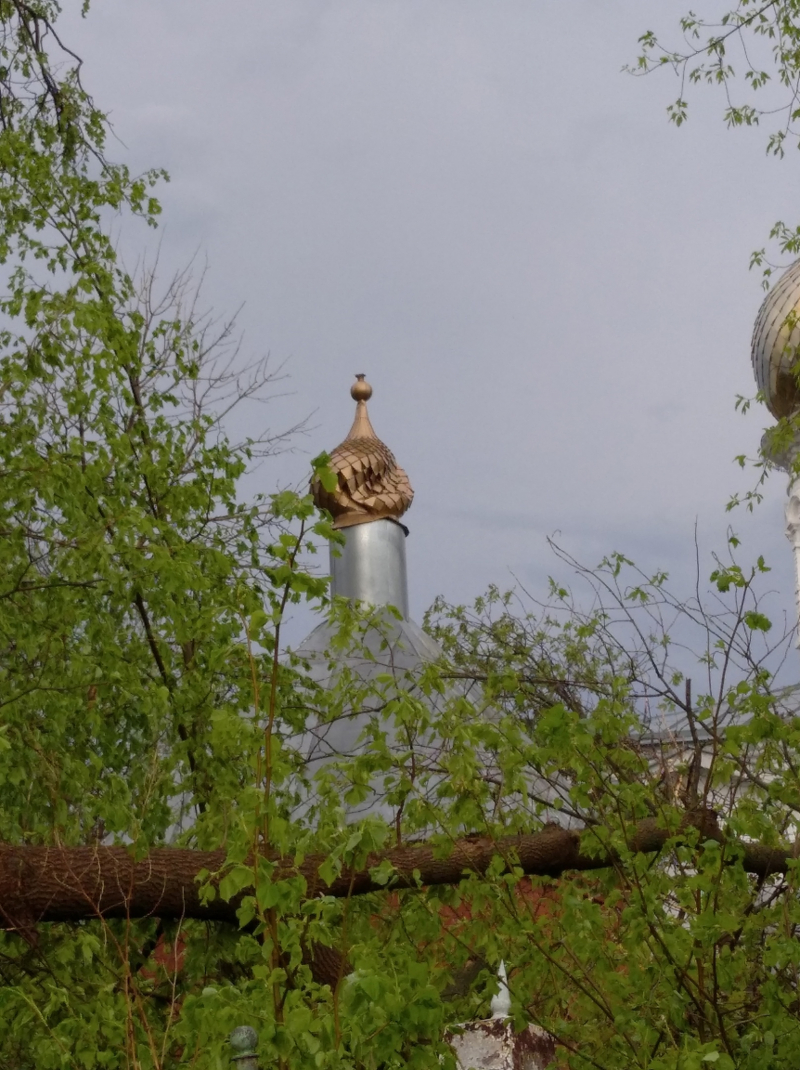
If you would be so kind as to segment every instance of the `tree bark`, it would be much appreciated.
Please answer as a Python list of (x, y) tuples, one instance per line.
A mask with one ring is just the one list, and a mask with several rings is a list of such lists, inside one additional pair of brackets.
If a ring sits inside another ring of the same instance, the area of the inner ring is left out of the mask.
[[(108, 918), (189, 918), (236, 922), (236, 912), (247, 889), (227, 902), (217, 896), (207, 903), (200, 900), (198, 875), (203, 869), (215, 874), (225, 864), (225, 850), (207, 852), (174, 848), (157, 848), (140, 861), (125, 847), (49, 847), (0, 845), (0, 920), (4, 926), (31, 935), (37, 923), (81, 920), (102, 916)], [(581, 851), (581, 831), (550, 826), (539, 832), (494, 840), (478, 836), (457, 840), (445, 858), (430, 844), (409, 845), (371, 855), (362, 870), (345, 869), (328, 885), (318, 874), (325, 855), (309, 855), (298, 866), (290, 859), (282, 859), (277, 870), (279, 876), (301, 874), (307, 883), (309, 897), (321, 894), (344, 897), (385, 890), (387, 886), (377, 882), (370, 871), (387, 858), (395, 869), (389, 886), (394, 889), (457, 884), (467, 873), (484, 874), (498, 855), (509, 866), (518, 865), (525, 874), (557, 877), (567, 871), (585, 871), (613, 866), (615, 858), (604, 852), (589, 854)], [(745, 871), (762, 876), (785, 872), (794, 854), (789, 848), (772, 848), (754, 844), (739, 844)], [(651, 818), (634, 826), (629, 846), (642, 853), (658, 852), (671, 836)], [(683, 826), (699, 829), (705, 837), (725, 842), (711, 810), (687, 814)]]

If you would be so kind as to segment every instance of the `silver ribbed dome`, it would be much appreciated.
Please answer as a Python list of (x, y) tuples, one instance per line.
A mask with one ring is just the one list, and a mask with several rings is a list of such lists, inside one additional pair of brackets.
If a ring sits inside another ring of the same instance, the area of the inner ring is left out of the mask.
[(797, 373), (792, 371), (800, 358), (800, 259), (787, 269), (765, 299), (759, 311), (754, 328), (751, 351), (754, 372), (758, 388), (762, 391), (769, 410), (778, 419), (792, 415), (800, 410), (800, 390), (798, 386)]

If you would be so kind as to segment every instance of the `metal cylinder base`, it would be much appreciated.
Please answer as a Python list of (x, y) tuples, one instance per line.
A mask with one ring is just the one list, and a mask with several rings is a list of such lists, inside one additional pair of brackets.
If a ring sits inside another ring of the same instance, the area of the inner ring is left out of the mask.
[(344, 528), (345, 546), (331, 545), (332, 594), (376, 606), (391, 605), (400, 611), (405, 619), (409, 617), (405, 544), (407, 532), (403, 525), (391, 519), (381, 519)]

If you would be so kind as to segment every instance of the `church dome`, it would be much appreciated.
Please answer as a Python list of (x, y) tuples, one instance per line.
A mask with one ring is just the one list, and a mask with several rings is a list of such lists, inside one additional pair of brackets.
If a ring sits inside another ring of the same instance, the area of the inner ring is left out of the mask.
[(379, 519), (399, 520), (413, 502), (413, 492), (407, 474), (397, 463), (391, 450), (379, 439), (371, 425), (367, 411), (367, 402), (373, 393), (363, 374), (358, 374), (350, 392), (357, 404), (354, 422), (345, 440), (331, 452), (329, 466), (337, 476), (337, 485), (332, 491), (327, 490), (318, 478), (312, 481), (311, 490), (318, 507), (326, 509), (334, 517), (334, 528), (344, 528)]
[(800, 386), (798, 382), (798, 362), (800, 358), (800, 259), (787, 269), (762, 303), (754, 328), (751, 353), (756, 382), (772, 415), (778, 419), (792, 415), (800, 410)]

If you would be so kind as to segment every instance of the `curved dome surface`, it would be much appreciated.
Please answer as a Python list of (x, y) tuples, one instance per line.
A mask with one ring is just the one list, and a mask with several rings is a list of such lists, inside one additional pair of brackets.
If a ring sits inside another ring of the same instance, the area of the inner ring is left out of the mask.
[(800, 259), (787, 269), (761, 305), (754, 328), (751, 351), (754, 373), (758, 387), (762, 391), (769, 411), (778, 419), (789, 416), (800, 410), (800, 389), (795, 368), (800, 358)]
[(330, 466), (337, 478), (336, 486), (331, 490), (326, 489), (318, 477), (311, 480), (311, 492), (318, 507), (326, 509), (334, 517), (334, 528), (343, 528), (378, 519), (399, 519), (412, 504), (413, 492), (407, 474), (397, 463), (393, 453), (377, 436), (371, 424), (367, 411), (367, 402), (372, 395), (372, 388), (365, 380), (364, 374), (359, 373), (350, 393), (357, 403), (355, 420), (345, 440), (334, 449), (330, 456)]

